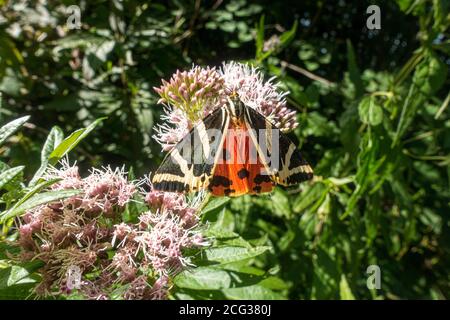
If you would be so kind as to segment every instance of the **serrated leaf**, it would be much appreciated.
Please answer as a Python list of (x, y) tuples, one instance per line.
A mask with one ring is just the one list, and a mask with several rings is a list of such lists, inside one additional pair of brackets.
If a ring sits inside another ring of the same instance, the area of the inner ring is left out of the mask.
[(210, 198), (210, 199), (206, 205), (205, 205), (201, 211), (203, 215), (210, 213), (212, 211), (219, 209), (227, 204), (231, 199), (227, 197), (213, 197), (215, 198)]
[(22, 266), (16, 265), (11, 266), (6, 268), (0, 269), (0, 291), (9, 287), (21, 284), (34, 283), (36, 282), (36, 277), (31, 277), (32, 273), (36, 270), (41, 266), (42, 266), (42, 262), (38, 261), (34, 261), (36, 262), (31, 262), (26, 264)]
[(99, 118), (87, 127), (85, 128), (79, 129), (74, 132), (60, 143), (53, 151), (49, 156), (49, 164), (54, 165), (77, 145), (102, 121), (107, 118)]
[(413, 77), (413, 82), (410, 88), (407, 96), (403, 104), (400, 116), (392, 145), (396, 145), (404, 134), (413, 121), (417, 113), (418, 108), (423, 105), (426, 98), (437, 92), (442, 87), (446, 80), (448, 71), (447, 66), (441, 61), (437, 55), (432, 52), (427, 52), (422, 61), (416, 65)]
[(4, 143), (8, 137), (15, 133), (20, 127), (22, 127), (25, 122), (31, 117), (29, 116), (26, 116), (19, 118), (12, 121), (4, 125), (0, 128), (0, 145)]
[(0, 190), (16, 177), (19, 173), (23, 172), (23, 171), (25, 167), (23, 166), (19, 166), (17, 167), (11, 168), (4, 171), (0, 174)]
[(218, 290), (229, 287), (231, 283), (231, 278), (228, 272), (223, 270), (204, 267), (199, 267), (192, 270), (186, 270), (177, 275), (174, 279), (174, 284), (179, 287), (183, 288), (199, 290)]
[(376, 102), (374, 97), (370, 96), (363, 98), (359, 104), (358, 109), (360, 118), (363, 123), (368, 124), (374, 126), (378, 125), (382, 122), (383, 116), (383, 111), (381, 107)]
[(204, 236), (209, 237), (211, 237), (215, 239), (223, 239), (238, 238), (239, 236), (238, 234), (232, 231), (225, 230), (216, 228), (209, 228), (203, 232)]
[(58, 190), (56, 191), (50, 191), (34, 195), (19, 205), (12, 208), (5, 213), (1, 216), (0, 221), (4, 222), (6, 220), (19, 215), (25, 211), (33, 208), (40, 205), (52, 202), (58, 200), (74, 196), (82, 192), (79, 190)]
[(222, 264), (253, 258), (262, 254), (270, 248), (266, 246), (255, 247), (257, 248), (252, 248), (236, 247), (228, 246), (226, 247), (221, 247), (205, 249), (202, 253), (203, 253), (208, 261), (215, 262)]
[(434, 94), (445, 82), (447, 76), (448, 70), (448, 66), (443, 62), (433, 53), (429, 53), (425, 60), (422, 61), (417, 67), (414, 74), (413, 78), (413, 82), (418, 88), (420, 92), (427, 96)]
[(236, 300), (277, 300), (286, 299), (282, 295), (260, 285), (254, 285), (252, 286), (241, 287), (235, 288), (223, 289), (222, 291), (227, 299)]
[(34, 186), (41, 177), (47, 168), (48, 164), (48, 160), (50, 155), (61, 142), (64, 137), (63, 131), (58, 127), (54, 126), (51, 130), (41, 151), (41, 164), (39, 168), (36, 172), (29, 184), (29, 186)]
[(48, 160), (50, 155), (54, 150), (57, 146), (59, 146), (62, 141), (64, 138), (64, 134), (62, 130), (62, 129), (57, 126), (53, 126), (51, 130), (42, 149), (41, 154), (41, 162), (49, 161)]
[(50, 186), (60, 180), (61, 179), (51, 179), (53, 180), (44, 181), (40, 183), (32, 188), (19, 200), (18, 200), (10, 210), (12, 210), (20, 205), (25, 202), (34, 195), (44, 189)]

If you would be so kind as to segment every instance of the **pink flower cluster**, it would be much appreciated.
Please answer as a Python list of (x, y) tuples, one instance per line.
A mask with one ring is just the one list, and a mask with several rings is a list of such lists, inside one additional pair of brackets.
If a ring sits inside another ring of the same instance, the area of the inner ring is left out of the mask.
[(169, 81), (162, 80), (162, 85), (158, 88), (153, 88), (161, 97), (158, 102), (166, 105), (165, 114), (161, 117), (165, 123), (161, 125), (156, 129), (157, 133), (154, 137), (163, 147), (165, 151), (169, 150), (189, 132), (193, 124), (210, 113), (219, 105), (220, 101), (224, 101), (224, 82), (219, 72), (214, 68), (203, 68), (196, 66), (189, 71), (176, 72)]
[(225, 81), (225, 85), (229, 91), (237, 93), (242, 102), (246, 105), (256, 110), (265, 116), (276, 126), (281, 130), (286, 132), (295, 129), (298, 125), (296, 118), (296, 111), (287, 108), (285, 98), (288, 92), (280, 92), (277, 84), (273, 82), (275, 78), (264, 81), (264, 76), (257, 68), (253, 68), (243, 64), (234, 62), (224, 64), (221, 70), (221, 74)]
[(110, 216), (114, 215), (114, 208), (122, 209), (136, 191), (135, 185), (127, 181), (123, 168), (113, 170), (109, 167), (102, 170), (93, 168), (90, 175), (82, 179), (79, 174), (77, 165), (70, 166), (66, 160), (63, 160), (61, 169), (51, 168), (48, 171), (45, 178), (48, 180), (55, 179), (60, 179), (62, 180), (52, 185), (51, 189), (56, 190), (79, 189), (83, 190), (83, 194), (68, 199), (63, 202), (64, 206), (72, 205), (77, 207), (86, 214), (97, 214), (101, 212), (103, 215)]
[(154, 137), (161, 145), (164, 151), (171, 150), (189, 131), (202, 118), (221, 106), (227, 101), (226, 97), (237, 94), (243, 103), (263, 114), (276, 126), (283, 131), (293, 130), (298, 124), (296, 117), (296, 112), (287, 108), (285, 96), (289, 93), (280, 91), (273, 78), (265, 81), (264, 76), (258, 69), (241, 63), (232, 62), (224, 64), (218, 71), (214, 68), (194, 66), (190, 71), (177, 71), (168, 82), (163, 79), (161, 88), (154, 88), (161, 98), (159, 102), (165, 105), (165, 113), (162, 117), (163, 123), (157, 129)]
[[(38, 295), (69, 294), (74, 290), (68, 281), (68, 270), (74, 266), (81, 272), (80, 285), (77, 292), (88, 299), (109, 299), (114, 287), (118, 285), (127, 285), (127, 289), (121, 296), (125, 299), (163, 299), (167, 298), (171, 277), (190, 263), (189, 258), (183, 255), (183, 249), (199, 247), (206, 244), (198, 230), (199, 226), (196, 204), (187, 202), (183, 195), (153, 191), (146, 192), (135, 183), (128, 181), (124, 170), (106, 168), (102, 170), (93, 169), (87, 177), (81, 179), (77, 166), (70, 166), (66, 160), (61, 169), (51, 168), (46, 175), (47, 179), (62, 179), (50, 187), (55, 190), (80, 189), (80, 195), (46, 204), (27, 211), (20, 221), (18, 246), (22, 249), (17, 258), (23, 261), (39, 260), (45, 263), (39, 271), (43, 279), (35, 290)], [(131, 205), (140, 202), (140, 212), (124, 222), (123, 215), (127, 204)]]

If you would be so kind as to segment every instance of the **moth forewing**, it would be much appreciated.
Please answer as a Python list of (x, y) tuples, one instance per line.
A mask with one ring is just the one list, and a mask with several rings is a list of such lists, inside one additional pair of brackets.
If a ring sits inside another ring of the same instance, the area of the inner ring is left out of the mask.
[(206, 188), (213, 173), (217, 162), (228, 127), (230, 118), (227, 110), (222, 107), (200, 121), (170, 152), (165, 158), (153, 177), (152, 181), (154, 189), (157, 190), (173, 192), (173, 191), (180, 192), (196, 191)]
[[(257, 156), (261, 161), (265, 169), (259, 174), (264, 175), (270, 175), (274, 180), (276, 172), (277, 171), (272, 169), (272, 162), (276, 165), (279, 163), (278, 159), (272, 161), (273, 153), (273, 147), (272, 138), (277, 136), (277, 134), (273, 134), (273, 130), (279, 130), (271, 126), (268, 130), (266, 125), (262, 128), (256, 124), (255, 124), (250, 115), (250, 108), (246, 108), (245, 117), (246, 126), (249, 128), (248, 131), (254, 147)], [(264, 122), (269, 122), (261, 115), (257, 114)], [(270, 140), (267, 141), (268, 137), (267, 135), (268, 131)], [(275, 155), (279, 154), (275, 151)], [(252, 110), (255, 114), (257, 112)]]
[[(303, 158), (297, 148), (284, 133), (271, 123), (268, 119), (258, 112), (246, 106), (245, 119), (248, 126), (256, 130), (263, 130), (265, 138), (261, 138), (258, 140), (255, 134), (251, 134), (253, 140), (257, 148), (258, 153), (265, 168), (274, 181), (278, 184), (289, 186), (307, 180), (312, 179), (313, 173), (312, 169), (309, 165)], [(270, 157), (264, 152), (271, 150)]]

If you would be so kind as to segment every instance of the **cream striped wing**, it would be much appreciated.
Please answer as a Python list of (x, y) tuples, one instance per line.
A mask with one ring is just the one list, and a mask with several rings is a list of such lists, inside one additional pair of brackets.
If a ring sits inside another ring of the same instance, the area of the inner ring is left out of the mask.
[(247, 126), (253, 129), (250, 133), (250, 135), (258, 149), (258, 154), (263, 161), (268, 174), (275, 183), (285, 186), (297, 184), (303, 181), (312, 179), (313, 175), (313, 170), (300, 153), (300, 152), (293, 142), (280, 130), (275, 127), (272, 123), (261, 114), (252, 108), (244, 106), (245, 110), (244, 115)]
[(207, 188), (216, 165), (228, 127), (230, 119), (228, 110), (224, 107), (216, 110), (198, 123), (170, 152), (165, 158), (153, 177), (152, 182), (154, 190), (173, 192), (187, 192), (198, 191)]

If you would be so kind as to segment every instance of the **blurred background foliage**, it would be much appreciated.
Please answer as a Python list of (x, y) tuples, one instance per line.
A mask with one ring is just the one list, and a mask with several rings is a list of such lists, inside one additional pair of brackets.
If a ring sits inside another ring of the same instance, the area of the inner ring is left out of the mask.
[[(193, 64), (221, 66), (222, 61), (238, 60), (259, 66), (269, 77), (277, 75), (283, 89), (289, 90), (288, 105), (298, 111), (299, 126), (294, 133), (305, 156), (315, 168), (316, 179), (293, 190), (277, 189), (272, 195), (221, 200), (215, 209), (205, 213), (204, 218), (224, 230), (237, 233), (247, 240), (270, 247), (270, 252), (257, 259), (256, 265), (265, 272), (267, 285), (284, 297), (294, 299), (325, 298), (423, 298), (444, 299), (450, 296), (449, 215), (450, 155), (449, 84), (450, 46), (448, 28), (450, 24), (449, 1), (442, 0), (353, 1), (169, 1), (96, 0), (88, 1), (0, 1), (0, 90), (3, 104), (0, 114), (2, 124), (19, 116), (32, 115), (24, 127), (0, 151), (3, 161), (12, 166), (25, 165), (24, 176), (30, 179), (39, 166), (41, 147), (52, 126), (57, 125), (66, 133), (85, 127), (99, 117), (108, 116), (70, 155), (85, 170), (92, 166), (124, 164), (140, 176), (156, 169), (164, 155), (151, 136), (162, 109), (152, 88), (178, 69), (189, 69)], [(381, 30), (368, 30), (366, 8), (377, 3), (381, 9)], [(381, 268), (381, 290), (368, 290), (366, 267), (374, 264)], [(81, 14), (80, 29), (70, 29), (68, 7), (79, 5)], [(181, 289), (179, 297), (200, 298), (204, 296)]]

